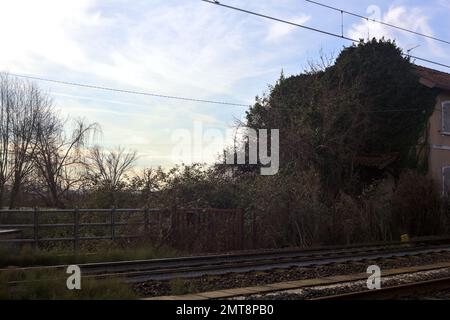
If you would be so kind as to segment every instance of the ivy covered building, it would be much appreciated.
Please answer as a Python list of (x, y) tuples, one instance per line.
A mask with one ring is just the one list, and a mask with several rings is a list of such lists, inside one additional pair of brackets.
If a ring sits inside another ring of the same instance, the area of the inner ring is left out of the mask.
[(437, 91), (437, 96), (435, 108), (429, 119), (426, 134), (426, 138), (428, 149), (428, 173), (430, 177), (438, 183), (443, 193), (450, 193), (450, 74), (419, 66), (415, 66), (420, 76), (419, 82), (427, 87)]

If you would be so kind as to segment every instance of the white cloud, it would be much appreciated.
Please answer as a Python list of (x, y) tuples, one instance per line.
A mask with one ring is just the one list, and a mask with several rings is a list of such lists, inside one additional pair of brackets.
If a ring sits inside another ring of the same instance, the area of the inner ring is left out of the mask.
[(50, 74), (56, 72), (63, 75), (63, 79), (89, 79), (85, 82), (106, 83), (129, 88), (131, 87), (170, 94), (206, 96), (217, 94), (233, 94), (233, 86), (244, 77), (253, 77), (267, 72), (263, 66), (269, 57), (261, 54), (256, 57), (248, 54), (250, 46), (242, 27), (246, 20), (234, 18), (230, 19), (224, 18), (223, 12), (205, 5), (179, 2), (175, 5), (162, 2), (152, 6), (144, 3), (143, 12), (130, 14), (116, 11), (112, 14), (102, 10), (105, 3), (92, 0), (71, 1), (49, 0), (38, 1), (26, 0), (9, 1), (0, 0), (1, 7), (0, 16), (0, 53), (0, 69), (13, 72), (33, 74)]
[[(241, 94), (232, 89), (240, 79), (266, 73), (266, 56), (260, 55), (256, 58), (248, 53), (250, 45), (241, 29), (245, 21), (241, 19), (224, 17), (222, 11), (211, 10), (209, 6), (187, 4), (179, 1), (176, 5), (161, 2), (151, 6), (145, 1), (135, 4), (144, 10), (137, 12), (120, 11), (122, 3), (116, 2), (105, 8), (106, 3), (93, 0), (69, 1), (52, 0), (32, 1), (21, 0), (13, 1), (0, 0), (0, 69), (16, 73), (35, 74), (58, 79), (169, 94), (205, 98), (218, 94), (235, 96), (227, 100), (240, 101)], [(182, 103), (155, 98), (117, 94), (52, 84), (48, 86), (54, 97), (63, 114), (99, 122), (103, 129), (104, 137), (103, 142), (110, 148), (115, 144), (127, 147), (139, 147), (139, 152), (152, 154), (161, 159), (170, 155), (167, 137), (173, 129), (190, 125), (193, 118), (203, 122), (207, 126), (223, 128), (229, 119), (221, 117), (216, 113), (225, 107), (211, 105), (206, 108), (194, 103)], [(240, 115), (246, 108), (232, 108), (229, 113)]]
[[(288, 35), (293, 31), (297, 29), (297, 27), (295, 26), (290, 25), (278, 22), (272, 22), (269, 29), (268, 33), (266, 37), (266, 41), (276, 41), (287, 36)], [(289, 19), (285, 19), (287, 20), (294, 23), (302, 25), (309, 21), (311, 17), (306, 15), (301, 15), (301, 16)]]
[[(198, 2), (172, 1), (157, 1), (150, 3), (137, 0), (134, 7), (140, 10), (124, 9), (122, 1), (106, 2), (91, 0), (74, 0), (70, 1), (50, 0), (35, 1), (31, 0), (0, 0), (0, 70), (27, 74), (42, 74), (53, 78), (156, 92), (166, 94), (190, 96), (202, 98), (220, 95), (222, 99), (250, 103), (257, 92), (245, 96), (235, 88), (242, 79), (258, 77), (273, 73), (274, 66), (270, 63), (278, 58), (266, 49), (260, 39), (274, 41), (288, 35), (295, 28), (279, 23), (271, 24), (247, 15), (241, 15)], [(310, 19), (307, 15), (292, 18), (293, 22), (304, 23)], [(277, 72), (282, 68), (277, 66)]]
[(439, 0), (439, 4), (442, 6), (446, 7), (446, 8), (450, 9), (450, 0)]
[(76, 1), (43, 0), (37, 1), (15, 0), (16, 1), (0, 0), (0, 50), (1, 54), (0, 65), (1, 69), (10, 69), (14, 67), (14, 71), (41, 71), (43, 64), (51, 62), (59, 66), (73, 67), (79, 64), (86, 63), (86, 56), (78, 42), (77, 36), (80, 32), (79, 27), (95, 28), (103, 23), (103, 19), (98, 12), (90, 12), (93, 1), (86, 0)]
[[(308, 50), (317, 53), (320, 46), (331, 39), (308, 32), (302, 33), (301, 42), (289, 36), (298, 28), (223, 9), (196, 1), (136, 0), (131, 7), (125, 0), (108, 1), (86, 0), (0, 0), (0, 69), (20, 73), (44, 75), (51, 78), (173, 95), (251, 103), (254, 95), (262, 93), (254, 90), (264, 90), (266, 83), (273, 80), (286, 65), (297, 67)], [(164, 147), (172, 129), (190, 127), (195, 118), (208, 126), (222, 129), (232, 121), (233, 116), (242, 119), (245, 108), (198, 104), (138, 96), (53, 85), (49, 88), (58, 94), (55, 99), (66, 115), (83, 116), (102, 125), (106, 144), (137, 145), (146, 158), (159, 159), (170, 157), (169, 147)], [(380, 19), (425, 33), (432, 33), (427, 17), (419, 10), (396, 6), (391, 9)], [(310, 21), (311, 17), (292, 9), (296, 1), (253, 1), (246, 8), (272, 14), (300, 24)], [(375, 24), (369, 24), (371, 36), (399, 37), (399, 33)], [(363, 23), (351, 26), (350, 35), (357, 38), (367, 36), (367, 25)], [(416, 37), (410, 35), (399, 38), (404, 43), (414, 45)], [(439, 53), (439, 47), (430, 48)]]
[[(371, 21), (364, 21), (353, 25), (348, 32), (349, 37), (356, 39), (379, 38), (383, 37), (395, 40), (399, 45), (407, 50), (418, 45), (424, 46), (431, 51), (434, 56), (441, 57), (446, 56), (442, 49), (437, 45), (435, 41), (428, 39), (424, 41), (422, 37), (413, 34)], [(433, 30), (429, 24), (429, 18), (420, 8), (416, 7), (408, 8), (404, 6), (391, 6), (386, 13), (382, 14), (380, 9), (376, 6), (372, 6), (367, 9), (372, 14), (371, 18), (406, 29), (423, 34), (434, 36)]]

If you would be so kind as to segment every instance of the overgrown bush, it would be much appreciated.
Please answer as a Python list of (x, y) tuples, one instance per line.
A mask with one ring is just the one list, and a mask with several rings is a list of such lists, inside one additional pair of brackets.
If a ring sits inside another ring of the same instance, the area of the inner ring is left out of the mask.
[(446, 201), (439, 192), (436, 183), (429, 178), (414, 171), (406, 171), (401, 176), (397, 188), (393, 197), (393, 223), (395, 227), (394, 232), (397, 234), (407, 233), (413, 236), (423, 236), (440, 234), (448, 230), (448, 217), (446, 207)]
[(255, 175), (252, 179), (248, 179), (246, 187), (247, 193), (243, 205), (246, 209), (247, 217), (251, 225), (256, 223), (256, 234), (250, 241), (257, 247), (307, 246), (318, 242), (326, 224), (326, 220), (329, 218), (327, 209), (321, 201), (318, 177), (313, 171), (288, 174), (284, 173), (275, 176), (265, 177)]

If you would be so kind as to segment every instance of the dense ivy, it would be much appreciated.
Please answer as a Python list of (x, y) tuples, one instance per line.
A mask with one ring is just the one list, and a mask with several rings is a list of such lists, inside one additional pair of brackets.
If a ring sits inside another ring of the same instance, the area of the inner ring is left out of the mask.
[(332, 65), (286, 78), (282, 75), (279, 80), (269, 91), (268, 95), (257, 99), (256, 103), (247, 113), (247, 125), (256, 128), (280, 128), (280, 164), (286, 168), (301, 170), (312, 166), (320, 171), (325, 188), (335, 193), (339, 190), (352, 188), (361, 178), (353, 171), (352, 162), (355, 156), (394, 153), (399, 153), (399, 168), (411, 167), (416, 168), (421, 166), (415, 149), (435, 105), (435, 92), (419, 83), (419, 77), (410, 59), (403, 56), (401, 51), (393, 41), (374, 40), (344, 48)]

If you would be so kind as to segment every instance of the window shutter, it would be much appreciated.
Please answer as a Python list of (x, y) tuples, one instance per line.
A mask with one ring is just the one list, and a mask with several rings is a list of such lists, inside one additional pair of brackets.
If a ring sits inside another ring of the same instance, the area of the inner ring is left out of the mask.
[(450, 132), (450, 103), (448, 102), (446, 102), (442, 104), (442, 117), (443, 117), (442, 121), (443, 129), (442, 127), (443, 132)]
[(443, 169), (443, 193), (445, 194), (449, 194), (450, 190), (450, 167), (446, 167), (444, 168)]

